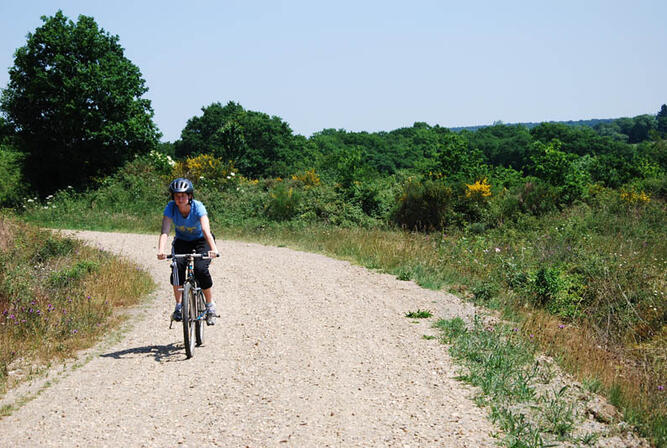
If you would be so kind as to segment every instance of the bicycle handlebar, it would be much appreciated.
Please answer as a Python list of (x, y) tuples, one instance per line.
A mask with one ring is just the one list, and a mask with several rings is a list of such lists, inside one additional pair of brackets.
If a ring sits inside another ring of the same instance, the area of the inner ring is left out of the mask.
[[(167, 259), (178, 258), (187, 258), (191, 257), (196, 258), (200, 258), (205, 260), (207, 259), (211, 259), (214, 257), (210, 257), (204, 254), (194, 253), (190, 253), (192, 254), (170, 254), (166, 256)], [(216, 257), (220, 257), (220, 256), (219, 252), (216, 256)]]

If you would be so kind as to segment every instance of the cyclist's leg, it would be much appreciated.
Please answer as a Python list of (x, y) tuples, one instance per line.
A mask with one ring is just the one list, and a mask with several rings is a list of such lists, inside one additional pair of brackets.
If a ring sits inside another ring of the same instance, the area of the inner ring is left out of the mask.
[[(178, 284), (175, 284), (174, 280), (173, 271), (169, 278), (173, 288), (173, 293), (175, 301), (175, 308), (172, 317), (174, 320), (181, 321), (182, 295), (182, 289), (185, 278), (185, 270), (187, 262), (185, 259), (181, 258), (176, 260), (178, 275)], [(173, 251), (175, 253), (189, 253), (192, 249), (192, 244), (188, 244), (189, 242), (175, 238), (172, 243)]]
[[(204, 294), (207, 305), (212, 304), (212, 287), (213, 283), (209, 271), (209, 267), (211, 260), (196, 259), (195, 262), (195, 275), (199, 284)], [(196, 249), (198, 253), (207, 253), (210, 249), (208, 243), (203, 239), (198, 240)]]

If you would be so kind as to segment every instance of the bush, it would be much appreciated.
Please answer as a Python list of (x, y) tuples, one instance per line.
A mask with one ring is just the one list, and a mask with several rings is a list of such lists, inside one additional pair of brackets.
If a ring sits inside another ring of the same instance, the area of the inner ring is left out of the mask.
[(519, 206), (521, 211), (536, 216), (541, 216), (558, 208), (558, 189), (550, 184), (543, 182), (538, 179), (534, 179), (527, 182), (516, 191)]
[(0, 206), (4, 206), (17, 204), (21, 199), (25, 191), (22, 172), (22, 163), (24, 155), (10, 146), (6, 145), (0, 145), (0, 178), (3, 182), (0, 182)]
[(294, 217), (298, 211), (301, 200), (301, 193), (290, 186), (289, 188), (283, 183), (279, 183), (270, 191), (268, 202), (266, 205), (265, 212), (268, 217), (273, 220), (282, 221), (288, 220)]
[(403, 187), (403, 191), (398, 200), (392, 217), (395, 223), (405, 228), (421, 230), (442, 229), (447, 223), (447, 215), (451, 208), (453, 194), (451, 188), (447, 187), (441, 181), (433, 180), (420, 181), (409, 178)]

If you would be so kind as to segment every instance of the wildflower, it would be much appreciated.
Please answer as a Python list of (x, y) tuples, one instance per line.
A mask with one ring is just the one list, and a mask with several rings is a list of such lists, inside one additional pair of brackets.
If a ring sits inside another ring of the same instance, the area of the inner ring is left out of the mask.
[(660, 385), (656, 388), (660, 391), (663, 391), (664, 390), (664, 386)]
[(227, 175), (229, 176), (226, 176), (226, 179), (231, 179), (231, 176)]
[(465, 194), (466, 198), (486, 198), (491, 196), (490, 185), (488, 183), (486, 177), (480, 181), (480, 179), (474, 183), (470, 185), (466, 184), (467, 190)]
[(518, 332), (518, 328), (513, 328), (512, 331), (514, 332)]
[(565, 325), (561, 324), (559, 326), (560, 330), (561, 329), (565, 328)]
[(29, 199), (28, 198), (27, 202), (31, 203), (35, 201), (33, 199)]
[(500, 252), (502, 250), (500, 248), (496, 247), (495, 250), (496, 253)]
[(534, 334), (530, 334), (530, 337), (531, 339), (534, 338)]
[(75, 328), (72, 332), (73, 334), (77, 334), (78, 332), (77, 328), (76, 330)]

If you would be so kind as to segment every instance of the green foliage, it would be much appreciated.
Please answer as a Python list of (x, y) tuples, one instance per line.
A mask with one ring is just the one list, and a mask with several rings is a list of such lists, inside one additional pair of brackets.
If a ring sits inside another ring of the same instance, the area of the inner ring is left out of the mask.
[(95, 272), (99, 269), (99, 263), (88, 260), (77, 261), (74, 265), (65, 268), (61, 270), (52, 272), (48, 280), (48, 284), (52, 287), (64, 287), (71, 283), (75, 283), (80, 281), (88, 274)]
[(37, 263), (43, 263), (54, 257), (70, 255), (76, 246), (75, 241), (68, 238), (62, 238), (51, 235), (47, 235), (42, 244), (36, 251), (34, 256), (33, 261)]
[(300, 193), (292, 187), (289, 187), (281, 182), (276, 185), (269, 193), (269, 199), (266, 208), (266, 215), (271, 219), (281, 221), (288, 220), (294, 217), (298, 211), (301, 198)]
[(445, 176), (461, 175), (466, 179), (482, 177), (486, 172), (483, 162), (483, 157), (480, 151), (469, 147), (467, 139), (464, 136), (456, 134), (448, 134), (444, 136), (444, 141), (442, 147), (439, 152), (437, 169), (439, 173)]
[(521, 212), (537, 216), (541, 216), (558, 209), (559, 200), (558, 189), (552, 185), (535, 178), (530, 178), (527, 182), (516, 189), (515, 192), (517, 200), (516, 204)]
[(0, 180), (0, 206), (9, 206), (18, 204), (27, 190), (23, 180), (22, 165), (24, 154), (15, 149), (13, 146), (0, 144)]
[(441, 319), (437, 321), (434, 325), (435, 328), (439, 329), (442, 333), (443, 340), (450, 344), (457, 339), (467, 331), (466, 325), (464, 321), (459, 317), (451, 319)]
[(237, 103), (231, 102), (224, 106), (218, 102), (202, 108), (203, 116), (190, 118), (181, 134), (181, 138), (174, 143), (176, 157), (180, 158), (191, 155), (208, 154), (226, 161), (232, 162), (242, 174), (248, 177), (283, 176), (291, 174), (291, 170), (298, 166), (303, 167), (304, 162), (309, 156), (309, 148), (305, 141), (294, 136), (288, 124), (278, 117), (247, 110)]
[(428, 318), (432, 317), (433, 314), (428, 310), (423, 310), (419, 309), (416, 311), (410, 311), (405, 314), (405, 317), (410, 318), (414, 318), (419, 319), (424, 318)]
[(117, 36), (110, 35), (100, 28), (92, 17), (80, 16), (75, 24), (59, 11), (52, 17), (42, 17), (44, 24), (28, 35), (27, 43), (15, 52), (14, 66), (9, 69), (9, 84), (3, 92), (0, 105), (15, 128), (28, 155), (26, 176), (35, 188), (43, 192), (50, 192), (68, 185), (87, 185), (92, 177), (111, 173), (134, 155), (147, 152), (156, 145), (159, 135), (153, 122), (150, 100), (140, 98), (147, 90), (138, 68), (125, 57)]
[(440, 181), (414, 179), (410, 178), (403, 184), (403, 191), (398, 199), (393, 215), (394, 222), (400, 226), (411, 230), (416, 229), (420, 230), (441, 229), (447, 224), (447, 216), (451, 206), (453, 194), (452, 190)]
[(484, 304), (488, 304), (498, 293), (496, 284), (486, 281), (488, 282), (480, 282), (477, 286), (473, 287), (472, 291), (474, 298), (477, 303)]
[(509, 167), (517, 170), (524, 169), (533, 140), (529, 130), (523, 126), (510, 126), (500, 124), (483, 128), (474, 133), (470, 134), (470, 145), (479, 149), (484, 155), (486, 160), (492, 165), (497, 166)]
[(656, 129), (662, 138), (667, 138), (667, 105), (663, 104), (660, 110), (656, 116)]

